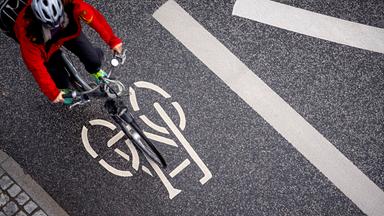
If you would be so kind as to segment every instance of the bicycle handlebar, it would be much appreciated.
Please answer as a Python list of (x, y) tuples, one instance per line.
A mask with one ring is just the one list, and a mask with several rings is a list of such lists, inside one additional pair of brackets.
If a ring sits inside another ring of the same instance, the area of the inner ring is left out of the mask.
[(119, 65), (123, 65), (125, 62), (126, 58), (126, 54), (127, 50), (125, 49), (121, 52), (123, 53), (117, 54), (119, 53), (114, 53), (114, 58), (110, 61), (112, 62), (110, 62), (113, 67), (117, 67)]
[[(108, 78), (112, 72), (111, 70), (110, 73), (106, 76), (108, 77), (101, 77), (100, 79), (100, 83), (99, 83), (93, 88), (89, 90), (82, 92), (75, 91), (75, 90), (65, 94), (63, 94), (63, 98), (66, 99), (73, 99), (79, 101), (70, 106), (71, 109), (74, 106), (83, 104), (87, 101), (89, 101), (88, 97), (87, 96), (97, 91), (98, 90), (103, 90), (100, 92), (96, 92), (100, 94), (95, 94), (99, 96), (100, 96), (103, 91), (103, 96), (107, 95), (107, 97), (112, 98), (114, 98), (120, 95), (125, 90), (125, 86), (120, 82), (121, 81), (108, 79)], [(112, 60), (111, 61), (112, 67), (116, 67), (125, 63), (127, 50), (125, 49), (124, 49), (121, 54), (119, 54), (115, 53)], [(117, 86), (118, 90), (113, 89), (110, 84)]]
[(73, 99), (77, 98), (77, 91), (74, 91), (64, 94), (63, 95), (64, 100), (65, 98), (69, 98)]

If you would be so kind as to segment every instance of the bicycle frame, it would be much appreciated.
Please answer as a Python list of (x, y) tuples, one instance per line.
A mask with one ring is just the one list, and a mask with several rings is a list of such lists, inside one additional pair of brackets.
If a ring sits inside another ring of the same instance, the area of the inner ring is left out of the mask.
[[(114, 121), (123, 131), (134, 144), (142, 153), (150, 158), (156, 163), (160, 165), (164, 168), (167, 166), (164, 159), (156, 148), (151, 142), (145, 135), (140, 128), (126, 106), (122, 102), (117, 100), (120, 94), (111, 88), (113, 92), (109, 94), (108, 93), (109, 90), (105, 88), (108, 84), (108, 79), (102, 78), (100, 83), (93, 89), (87, 82), (83, 80), (74, 66), (67, 56), (62, 52), (62, 57), (64, 61), (66, 70), (69, 74), (70, 80), (80, 91), (81, 100), (78, 104), (82, 105), (90, 101), (88, 97), (88, 94), (96, 92), (102, 93), (101, 87), (104, 86), (103, 98), (110, 98), (105, 102), (104, 106), (107, 110), (109, 114)], [(125, 56), (126, 50), (124, 50), (122, 54), (123, 55), (115, 56), (120, 60), (114, 59), (110, 62), (114, 65), (112, 66), (117, 66), (116, 62), (123, 64), (125, 60)], [(76, 90), (69, 95), (64, 95), (64, 98), (77, 98)], [(127, 124), (131, 126), (135, 130), (138, 135), (132, 134), (130, 132), (127, 128)], [(115, 81), (119, 87), (119, 82), (125, 88), (123, 84), (119, 81)], [(143, 144), (143, 141), (147, 144), (148, 148)], [(117, 96), (112, 98), (113, 93)], [(70, 108), (77, 104), (73, 104)], [(141, 141), (140, 142), (140, 138), (144, 140)], [(120, 86), (118, 91), (121, 90)], [(111, 74), (109, 72), (108, 76)]]
[(88, 83), (83, 80), (80, 76), (76, 69), (72, 63), (64, 52), (63, 53), (62, 51), (61, 56), (65, 64), (65, 68), (68, 73), (72, 83), (74, 82), (78, 82), (78, 85), (81, 85), (79, 86), (75, 86), (81, 88), (81, 90), (85, 90), (87, 91), (92, 89), (88, 84)]

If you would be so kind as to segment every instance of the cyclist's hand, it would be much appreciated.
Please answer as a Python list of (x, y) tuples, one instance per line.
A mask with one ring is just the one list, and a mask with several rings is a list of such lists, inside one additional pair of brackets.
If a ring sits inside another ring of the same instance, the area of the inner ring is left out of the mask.
[(60, 92), (59, 94), (53, 102), (54, 103), (63, 103), (64, 101), (64, 100), (63, 96), (64, 92)]
[(123, 47), (122, 45), (124, 44), (120, 43), (118, 44), (114, 47), (112, 48), (113, 52), (120, 54), (122, 53)]

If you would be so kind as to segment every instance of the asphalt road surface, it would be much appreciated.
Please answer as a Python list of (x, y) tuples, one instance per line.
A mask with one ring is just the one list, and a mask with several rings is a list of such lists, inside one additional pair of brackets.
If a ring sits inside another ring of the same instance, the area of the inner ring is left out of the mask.
[[(131, 91), (130, 97), (125, 97), (126, 103), (131, 106), (135, 98), (140, 109), (131, 111), (151, 136), (169, 164), (166, 170), (158, 170), (140, 154), (136, 155), (125, 138), (112, 139), (120, 131), (105, 123), (111, 121), (103, 108), (103, 101), (94, 101), (90, 104), (70, 110), (66, 107), (50, 104), (40, 91), (21, 60), (17, 44), (0, 34), (0, 116), (0, 146), (22, 166), (70, 215), (91, 216), (158, 215), (384, 215), (384, 67), (384, 55), (380, 48), (384, 42), (384, 2), (376, 0), (363, 1), (355, 0), (346, 1), (304, 0), (255, 1), (260, 8), (265, 3), (276, 3), (262, 9), (265, 13), (255, 13), (248, 1), (238, 0), (237, 4), (243, 3), (242, 10), (261, 15), (253, 19), (234, 14), (235, 0), (194, 1), (180, 0), (175, 1), (96, 1), (88, 1), (103, 13), (119, 37), (123, 39), (128, 56), (125, 64), (113, 72)], [(102, 48), (110, 59), (108, 48), (88, 26), (83, 28), (94, 44)], [(373, 41), (357, 39), (363, 47), (355, 46), (353, 40), (359, 36), (350, 30), (362, 31), (366, 28)], [(293, 9), (300, 7), (302, 12), (283, 20), (274, 15), (289, 13)], [(317, 24), (325, 17), (318, 14), (327, 15), (334, 29)], [(310, 15), (309, 26), (303, 27), (301, 16)], [(329, 39), (323, 39), (306, 32), (325, 33)], [(335, 31), (347, 23), (354, 23), (344, 31)], [(347, 45), (332, 39), (341, 38), (352, 43)], [(110, 139), (117, 141), (111, 148), (106, 145)], [(305, 32), (298, 32), (285, 26), (293, 26)], [(106, 61), (105, 70), (110, 69)]]

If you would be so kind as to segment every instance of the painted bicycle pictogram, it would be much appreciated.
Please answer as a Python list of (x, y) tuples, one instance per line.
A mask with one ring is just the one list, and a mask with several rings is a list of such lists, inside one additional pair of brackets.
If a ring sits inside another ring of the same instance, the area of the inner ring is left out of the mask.
[[(160, 104), (159, 102), (154, 102), (153, 107), (163, 122), (164, 126), (158, 124), (151, 120), (146, 115), (142, 114), (138, 117), (151, 129), (151, 132), (144, 130), (144, 134), (150, 139), (159, 144), (165, 145), (170, 148), (182, 148), (189, 156), (168, 172), (168, 170), (163, 170), (155, 163), (147, 159), (152, 169), (160, 179), (168, 192), (170, 200), (183, 191), (173, 186), (171, 182), (173, 179), (193, 162), (199, 167), (203, 175), (199, 180), (202, 185), (212, 178), (212, 174), (206, 165), (202, 160), (182, 133), (186, 127), (186, 118), (183, 110), (179, 103), (172, 100), (171, 95), (161, 88), (153, 83), (143, 81), (139, 81), (129, 88), (130, 98), (129, 98), (133, 111), (140, 112), (140, 106), (136, 96), (137, 91), (144, 90), (149, 90), (166, 99), (171, 99), (171, 105), (176, 111), (178, 115), (177, 123), (175, 123)], [(103, 159), (99, 159), (98, 155), (89, 141), (89, 129), (83, 125), (82, 134), (82, 138), (83, 144), (86, 150), (93, 158), (97, 158), (99, 164), (112, 174), (123, 177), (129, 177), (134, 175), (139, 169), (152, 176), (154, 175), (149, 168), (140, 164), (139, 154), (129, 139), (124, 138), (124, 132), (118, 131), (107, 143), (107, 147), (114, 148), (114, 152), (131, 164), (133, 171), (119, 169), (109, 164)], [(89, 121), (90, 126), (102, 126), (114, 131), (118, 128), (115, 125), (105, 120), (99, 119)], [(122, 140), (130, 151), (125, 152), (114, 145)]]

